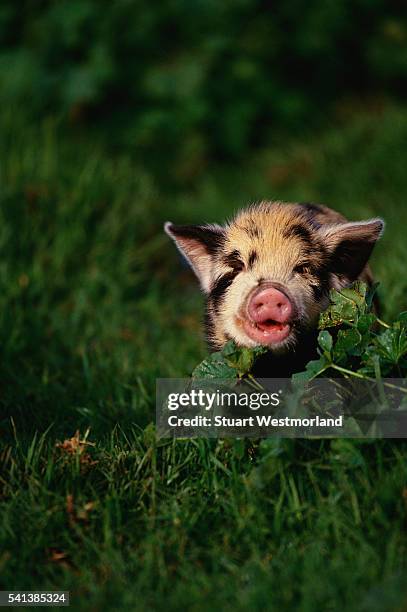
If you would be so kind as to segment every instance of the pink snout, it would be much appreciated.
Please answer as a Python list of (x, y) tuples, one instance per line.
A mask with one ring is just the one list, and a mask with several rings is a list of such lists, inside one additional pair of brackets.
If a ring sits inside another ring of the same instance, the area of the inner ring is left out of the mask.
[(269, 321), (280, 323), (285, 323), (289, 321), (292, 315), (293, 309), (292, 305), (288, 297), (281, 291), (273, 287), (267, 287), (256, 292), (249, 301), (248, 308), (248, 313), (250, 318), (257, 323), (265, 323)]
[(293, 318), (294, 310), (293, 305), (287, 295), (278, 289), (272, 286), (260, 288), (251, 296), (247, 305), (247, 313), (243, 320), (243, 328), (248, 337), (257, 344), (272, 346), (277, 346), (284, 342), (290, 336), (291, 328), (291, 322)]

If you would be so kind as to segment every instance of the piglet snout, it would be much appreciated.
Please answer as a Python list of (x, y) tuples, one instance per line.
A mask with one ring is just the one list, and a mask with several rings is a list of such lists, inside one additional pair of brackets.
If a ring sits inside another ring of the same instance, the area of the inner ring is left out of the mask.
[(254, 293), (250, 299), (248, 305), (248, 312), (250, 319), (257, 323), (264, 323), (268, 321), (273, 321), (279, 323), (286, 323), (291, 319), (293, 311), (293, 307), (291, 302), (287, 295), (278, 289), (271, 286), (272, 287), (261, 288)]

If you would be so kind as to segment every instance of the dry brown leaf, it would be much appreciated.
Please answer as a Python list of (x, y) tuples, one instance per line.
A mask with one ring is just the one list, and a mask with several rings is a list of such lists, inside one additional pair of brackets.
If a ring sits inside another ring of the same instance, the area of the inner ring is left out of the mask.
[(62, 454), (66, 456), (79, 456), (80, 464), (89, 466), (94, 465), (98, 462), (91, 459), (90, 453), (86, 452), (87, 447), (95, 446), (95, 444), (87, 440), (90, 430), (88, 428), (82, 439), (79, 430), (75, 432), (74, 436), (61, 442), (57, 442), (55, 446), (60, 449)]

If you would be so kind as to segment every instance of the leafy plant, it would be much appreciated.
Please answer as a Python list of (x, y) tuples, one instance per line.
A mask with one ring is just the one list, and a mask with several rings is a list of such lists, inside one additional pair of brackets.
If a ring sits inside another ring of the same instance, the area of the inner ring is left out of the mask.
[[(377, 285), (370, 288), (364, 283), (359, 281), (339, 291), (333, 289), (330, 294), (330, 305), (321, 315), (319, 321), (318, 349), (319, 359), (308, 362), (305, 371), (292, 375), (295, 382), (305, 382), (323, 374), (329, 370), (334, 370), (338, 374), (365, 379), (383, 377), (401, 377), (407, 375), (407, 312), (402, 312), (390, 326), (384, 322), (372, 311), (373, 298)], [(230, 379), (250, 376), (256, 359), (261, 354), (268, 350), (264, 347), (257, 347), (253, 349), (238, 347), (230, 340), (221, 351), (214, 353), (195, 368), (193, 378), (221, 378)]]
[(241, 378), (245, 375), (249, 374), (257, 357), (266, 352), (267, 348), (259, 346), (252, 349), (241, 347), (237, 347), (231, 339), (225, 345), (221, 351), (213, 353), (196, 367), (193, 372), (192, 377), (198, 379), (214, 378), (223, 379), (228, 379)]
[(320, 315), (318, 343), (319, 358), (308, 363), (305, 371), (293, 376), (296, 381), (310, 380), (331, 369), (346, 376), (362, 378), (385, 376), (401, 377), (407, 374), (407, 313), (402, 312), (391, 326), (383, 322), (372, 310), (372, 299), (377, 286), (369, 289), (365, 283), (359, 281), (349, 288), (345, 288), (340, 291), (332, 290), (330, 296), (330, 306)]

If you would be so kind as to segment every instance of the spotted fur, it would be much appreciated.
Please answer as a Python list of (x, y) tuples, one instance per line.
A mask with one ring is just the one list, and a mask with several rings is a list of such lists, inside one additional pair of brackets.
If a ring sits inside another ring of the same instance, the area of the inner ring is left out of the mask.
[(246, 335), (242, 325), (247, 301), (252, 292), (263, 283), (271, 283), (288, 295), (294, 307), (295, 316), (292, 321), (292, 330), (288, 338), (277, 347), (273, 346), (269, 349), (280, 355), (301, 350), (301, 343), (316, 326), (319, 314), (328, 304), (329, 288), (341, 288), (360, 278), (370, 283), (372, 279), (367, 263), (373, 248), (384, 227), (382, 219), (374, 219), (364, 222), (348, 222), (343, 216), (327, 207), (313, 203), (293, 204), (265, 201), (242, 210), (225, 226), (176, 226), (167, 222), (165, 229), (188, 260), (199, 278), (206, 297), (206, 327), (209, 344), (214, 349), (220, 348), (231, 338), (239, 345), (253, 347), (256, 343)]

